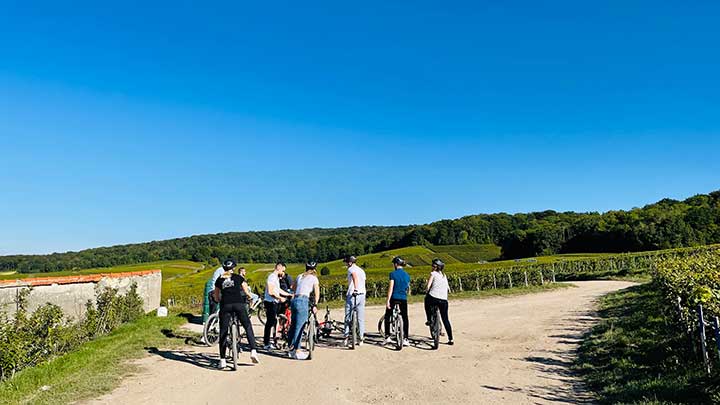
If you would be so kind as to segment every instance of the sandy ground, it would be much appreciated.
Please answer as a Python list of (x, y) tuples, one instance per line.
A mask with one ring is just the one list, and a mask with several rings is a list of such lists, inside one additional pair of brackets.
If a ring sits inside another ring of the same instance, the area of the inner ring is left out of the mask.
[[(245, 364), (236, 371), (220, 371), (215, 368), (218, 358), (217, 347), (189, 347), (185, 350), (157, 350), (137, 362), (142, 368), (141, 372), (125, 379), (119, 389), (90, 403), (167, 404), (200, 404), (241, 402), (268, 403), (272, 402), (329, 404), (346, 403), (533, 403), (585, 403), (593, 401), (570, 368), (574, 354), (583, 334), (594, 322), (593, 309), (597, 298), (609, 292), (627, 287), (633, 283), (613, 281), (574, 282), (577, 287), (527, 295), (451, 302), (450, 317), (455, 334), (455, 346), (441, 345), (438, 351), (430, 350), (428, 334), (421, 305), (410, 305), (410, 332), (413, 345), (398, 352), (380, 345), (376, 326), (383, 309), (379, 307), (367, 307), (368, 338), (366, 344), (354, 351), (339, 347), (339, 340), (319, 345), (311, 361), (290, 360), (279, 355), (262, 354), (258, 365), (251, 365), (248, 352), (243, 352), (241, 362)], [(333, 311), (333, 319), (342, 319), (341, 308)], [(255, 325), (256, 336), (263, 336), (260, 323)]]

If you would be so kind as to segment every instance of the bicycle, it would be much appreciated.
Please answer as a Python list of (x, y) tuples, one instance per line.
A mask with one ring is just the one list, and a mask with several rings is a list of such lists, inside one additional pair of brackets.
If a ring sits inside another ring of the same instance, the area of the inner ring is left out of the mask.
[(206, 345), (211, 346), (217, 343), (219, 336), (219, 313), (220, 312), (216, 311), (208, 317), (204, 325), (203, 330), (203, 338)]
[(324, 338), (328, 338), (333, 331), (337, 328), (335, 321), (331, 319), (329, 306), (330, 305), (326, 306), (326, 311), (323, 322), (317, 322), (317, 330), (316, 332), (317, 340)]
[(317, 319), (312, 307), (309, 310), (309, 314), (307, 322), (303, 325), (303, 333), (301, 342), (301, 346), (307, 351), (308, 355), (307, 359), (310, 360), (312, 359), (312, 354), (315, 347), (317, 334), (316, 326), (317, 324)]
[[(289, 332), (290, 334), (291, 318), (291, 310), (289, 304), (285, 310), (284, 314), (277, 314), (277, 320), (278, 320), (274, 336), (275, 346), (280, 348), (284, 348), (288, 347), (290, 339)], [(281, 346), (278, 342), (279, 339), (283, 342)], [(278, 340), (277, 333), (279, 332), (280, 336)]]
[[(390, 320), (390, 336), (394, 337), (396, 342), (395, 343), (396, 348), (398, 351), (402, 349), (403, 345), (404, 338), (403, 320), (401, 314), (399, 304), (396, 303), (392, 309), (392, 314)], [(378, 323), (378, 331), (380, 335), (384, 338), (386, 338), (384, 331), (384, 324), (385, 316), (383, 315), (380, 319)]]
[(349, 349), (354, 350), (357, 345), (361, 339), (359, 329), (359, 318), (357, 300), (357, 296), (362, 294), (356, 293), (352, 293), (353, 301), (353, 306), (351, 311), (350, 322), (350, 328), (349, 326), (350, 336), (348, 342)]
[(229, 325), (230, 332), (228, 335), (227, 347), (231, 348), (230, 349), (231, 359), (233, 370), (237, 370), (237, 362), (239, 355), (242, 351), (240, 344), (241, 335), (240, 330), (240, 326), (239, 322), (235, 313), (232, 313)]
[(436, 305), (431, 306), (431, 314), (429, 324), (430, 332), (433, 343), (432, 346), (434, 350), (437, 350), (439, 347), (440, 336), (442, 332), (441, 319), (439, 307)]

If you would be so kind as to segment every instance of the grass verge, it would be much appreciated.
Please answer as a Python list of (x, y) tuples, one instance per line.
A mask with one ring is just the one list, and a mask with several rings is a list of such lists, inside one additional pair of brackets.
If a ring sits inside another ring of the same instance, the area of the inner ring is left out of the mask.
[(601, 300), (599, 314), (601, 320), (586, 337), (579, 350), (576, 367), (583, 375), (588, 385), (597, 395), (600, 403), (712, 403), (720, 400), (718, 393), (720, 378), (707, 378), (700, 366), (701, 362), (691, 348), (689, 341), (680, 330), (662, 311), (665, 305), (657, 287), (651, 282), (607, 295)]
[(47, 363), (21, 371), (13, 378), (0, 384), (0, 404), (50, 404), (67, 403), (78, 400), (96, 397), (110, 391), (118, 385), (122, 377), (135, 369), (127, 360), (141, 357), (146, 351), (145, 347), (154, 346), (170, 347), (184, 343), (184, 338), (168, 338), (168, 332), (187, 322), (185, 318), (178, 316), (160, 318), (153, 315), (148, 315), (133, 323), (123, 325), (108, 335), (82, 345), (79, 349), (56, 358)]

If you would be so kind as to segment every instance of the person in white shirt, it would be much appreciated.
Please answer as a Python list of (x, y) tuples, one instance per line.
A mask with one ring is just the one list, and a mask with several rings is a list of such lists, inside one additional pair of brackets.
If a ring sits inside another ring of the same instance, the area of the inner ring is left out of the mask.
[[(316, 314), (320, 296), (319, 281), (316, 275), (317, 262), (311, 261), (306, 264), (306, 271), (297, 277), (294, 290), (295, 294), (291, 302), (291, 326), (290, 330), (291, 344), (289, 356), (295, 359), (307, 359), (307, 353), (299, 353), (303, 328), (309, 317), (310, 308)], [(313, 292), (314, 294), (312, 307), (310, 305), (310, 297)]]
[(439, 308), (443, 325), (447, 333), (448, 339), (448, 345), (454, 345), (452, 327), (449, 320), (448, 311), (448, 302), (449, 284), (446, 276), (443, 271), (446, 264), (439, 259), (432, 260), (432, 270), (427, 282), (427, 293), (425, 297), (424, 303), (427, 321), (425, 325), (430, 326), (431, 311), (435, 305)]
[(291, 297), (292, 295), (280, 289), (279, 277), (283, 277), (287, 266), (283, 262), (278, 262), (273, 271), (267, 278), (264, 299), (264, 304), (266, 312), (266, 321), (264, 330), (263, 343), (265, 350), (275, 350), (276, 348), (270, 341), (270, 336), (277, 323), (277, 311), (278, 303), (285, 302), (287, 297)]
[(348, 280), (348, 289), (346, 294), (344, 332), (345, 340), (344, 342), (347, 347), (350, 331), (350, 325), (352, 317), (353, 306), (357, 304), (359, 331), (359, 340), (358, 344), (361, 345), (364, 339), (365, 325), (366, 282), (366, 275), (363, 269), (356, 265), (357, 258), (351, 255), (346, 257), (342, 260), (348, 268), (347, 272)]

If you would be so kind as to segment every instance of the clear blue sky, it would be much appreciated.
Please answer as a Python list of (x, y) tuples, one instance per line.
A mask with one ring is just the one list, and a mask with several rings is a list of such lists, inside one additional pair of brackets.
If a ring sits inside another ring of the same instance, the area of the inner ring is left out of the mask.
[(353, 225), (422, 223), (476, 213), (554, 210), (597, 211), (633, 208), (665, 197), (682, 198), (720, 188), (720, 3), (712, 1), (683, 2), (631, 1), (577, 2), (326, 2), (266, 2), (262, 8), (242, 2), (191, 5), (198, 2), (90, 2), (17, 2), (3, 4), (0, 16), (0, 254), (53, 252), (214, 232)]

